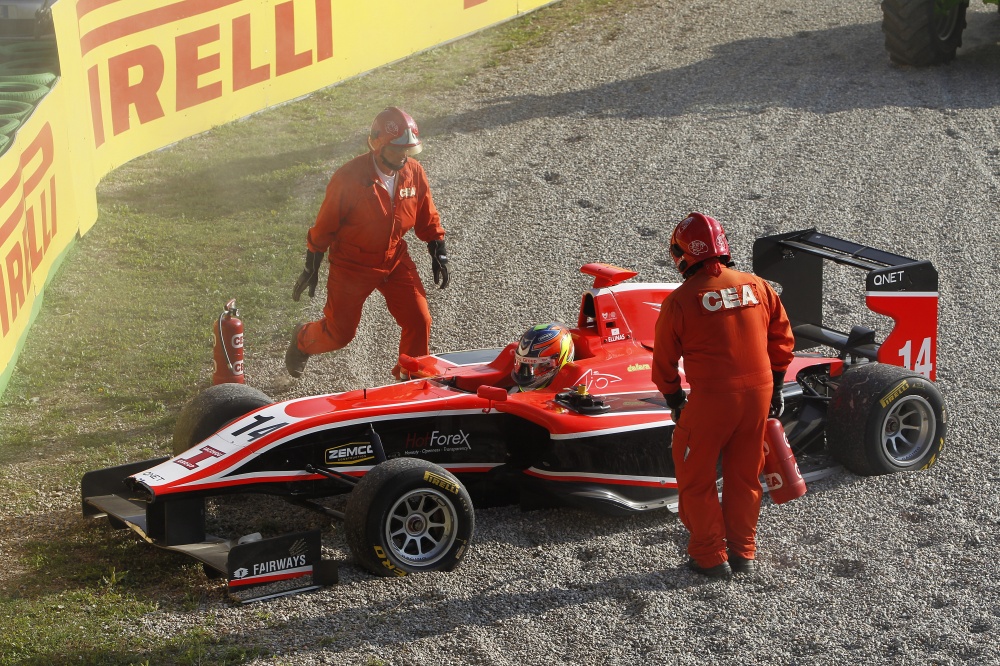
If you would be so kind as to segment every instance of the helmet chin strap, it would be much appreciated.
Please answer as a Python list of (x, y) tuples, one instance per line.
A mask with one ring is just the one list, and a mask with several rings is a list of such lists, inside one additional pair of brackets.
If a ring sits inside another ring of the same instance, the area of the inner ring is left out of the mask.
[(402, 169), (405, 165), (407, 161), (408, 157), (404, 155), (403, 159), (398, 165), (394, 165), (387, 161), (384, 155), (384, 148), (379, 154), (379, 160), (383, 166), (387, 167), (391, 171), (398, 171)]

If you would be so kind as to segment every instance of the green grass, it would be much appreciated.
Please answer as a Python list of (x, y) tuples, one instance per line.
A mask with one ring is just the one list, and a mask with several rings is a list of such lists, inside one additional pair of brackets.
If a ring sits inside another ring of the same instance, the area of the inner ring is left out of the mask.
[[(447, 118), (450, 92), (475, 83), (476, 73), (555, 40), (566, 27), (596, 12), (620, 11), (640, 0), (565, 0), (539, 12), (201, 135), (134, 160), (108, 175), (98, 188), (99, 219), (91, 231), (72, 248), (44, 294), (44, 302), (0, 402), (0, 544), (6, 552), (0, 583), (0, 664), (239, 664), (267, 651), (267, 647), (215, 635), (207, 628), (187, 631), (168, 639), (132, 631), (140, 617), (161, 608), (199, 613), (204, 604), (222, 600), (221, 584), (206, 579), (199, 565), (79, 515), (79, 487), (81, 472), (165, 454), (180, 406), (211, 381), (211, 324), (228, 298), (237, 294), (241, 315), (254, 326), (253, 344), (246, 350), (249, 366), (256, 356), (274, 358), (282, 355), (289, 322), (297, 320), (303, 306), (290, 300), (291, 284), (303, 264), (305, 231), (312, 223), (331, 169), (362, 151), (371, 116), (387, 104), (401, 104), (418, 119)], [(434, 123), (420, 123), (425, 136), (434, 136)], [(615, 29), (610, 25), (597, 39), (614, 39)]]

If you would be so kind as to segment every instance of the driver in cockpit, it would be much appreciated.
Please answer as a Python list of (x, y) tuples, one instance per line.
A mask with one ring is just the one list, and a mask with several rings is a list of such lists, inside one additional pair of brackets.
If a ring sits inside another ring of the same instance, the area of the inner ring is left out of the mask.
[(574, 360), (574, 344), (570, 330), (560, 322), (537, 325), (527, 330), (521, 337), (515, 352), (515, 363), (511, 375), (519, 392), (525, 392), (546, 387), (565, 364)]

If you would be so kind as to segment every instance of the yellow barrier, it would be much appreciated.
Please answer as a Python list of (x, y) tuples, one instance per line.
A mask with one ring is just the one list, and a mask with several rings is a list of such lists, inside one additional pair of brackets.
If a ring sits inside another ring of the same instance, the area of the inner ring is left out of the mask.
[(384, 0), (374, 3), (339, 0), (59, 0), (51, 7), (61, 75), (19, 129), (0, 160), (0, 362), (0, 394), (7, 385), (18, 353), (41, 302), (43, 288), (73, 241), (91, 228), (97, 218), (96, 185), (105, 174), (129, 160), (198, 133), (323, 88), (442, 43), (458, 38), (558, 0)]

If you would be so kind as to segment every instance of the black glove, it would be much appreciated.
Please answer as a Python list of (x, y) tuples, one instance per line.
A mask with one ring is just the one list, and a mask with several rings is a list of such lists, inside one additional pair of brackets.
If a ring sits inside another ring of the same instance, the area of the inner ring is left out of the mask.
[(440, 284), (440, 289), (446, 288), (449, 282), (448, 257), (444, 240), (436, 240), (428, 242), (427, 246), (432, 259), (433, 276), (435, 285)]
[(784, 401), (782, 392), (784, 384), (785, 372), (773, 372), (773, 390), (768, 417), (771, 418), (778, 418), (783, 414), (784, 408)]
[(293, 288), (292, 297), (294, 301), (298, 302), (303, 291), (308, 287), (310, 298), (314, 297), (318, 282), (319, 272), (324, 256), (324, 252), (317, 252), (307, 251), (305, 263), (305, 268), (297, 279)]
[(687, 400), (687, 396), (683, 389), (678, 389), (678, 391), (672, 394), (663, 394), (667, 404), (671, 411), (671, 417), (675, 425), (678, 421), (683, 409), (686, 405)]

